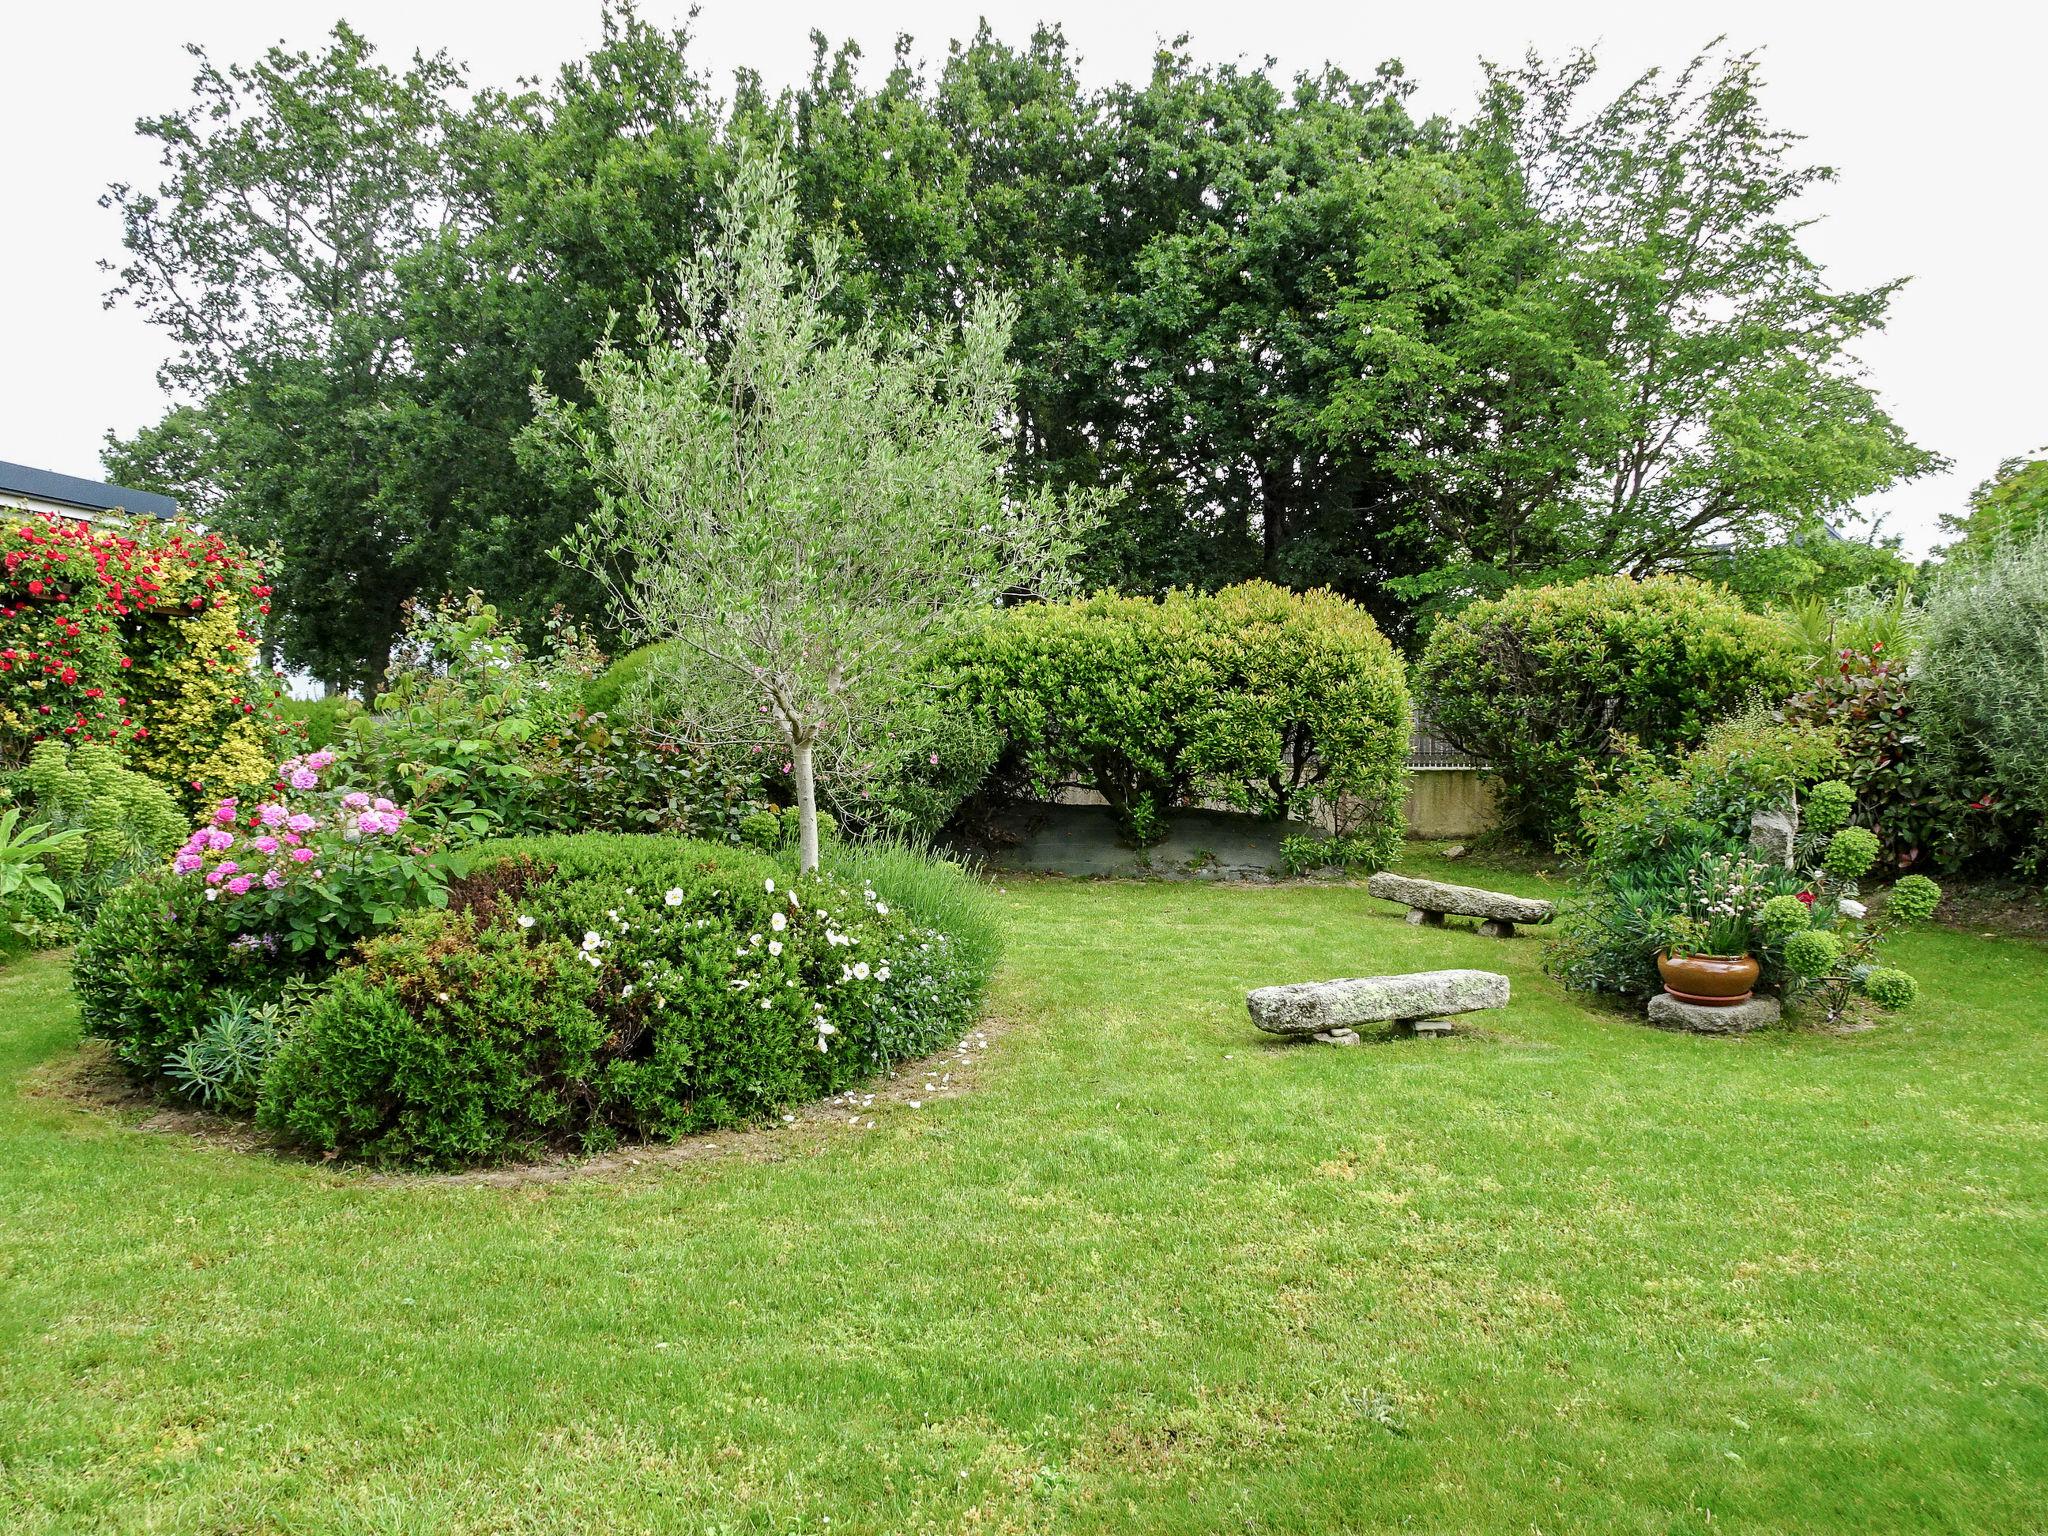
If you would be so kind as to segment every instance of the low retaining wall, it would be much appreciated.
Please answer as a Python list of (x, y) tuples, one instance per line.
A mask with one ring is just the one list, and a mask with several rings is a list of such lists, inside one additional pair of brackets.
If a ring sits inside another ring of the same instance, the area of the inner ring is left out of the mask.
[(1483, 778), (1478, 768), (1412, 766), (1404, 811), (1408, 836), (1424, 839), (1471, 838), (1490, 830), (1497, 822), (1496, 790), (1491, 782)]

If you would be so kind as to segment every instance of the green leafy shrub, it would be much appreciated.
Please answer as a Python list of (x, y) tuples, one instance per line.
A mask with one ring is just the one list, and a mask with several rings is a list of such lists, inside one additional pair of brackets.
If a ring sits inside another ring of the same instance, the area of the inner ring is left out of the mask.
[(1779, 626), (1749, 613), (1725, 590), (1684, 578), (1601, 576), (1563, 586), (1518, 589), (1472, 605), (1435, 628), (1416, 672), (1416, 690), (1426, 716), (1449, 741), (1490, 765), (1508, 827), (1540, 846), (1570, 843), (1580, 831), (1574, 800), (1591, 764), (1609, 763), (1617, 736), (1662, 759), (1699, 743), (1714, 723), (1735, 713), (1755, 696), (1781, 700), (1802, 677)]
[(186, 832), (186, 818), (168, 792), (151, 779), (123, 767), (113, 748), (97, 744), (72, 747), (46, 741), (32, 748), (19, 784), (52, 831), (75, 830), (81, 834), (53, 850), (46, 861), (63, 889), (68, 909), (87, 920), (108, 891), (142, 870), (163, 863)]
[(1172, 809), (1211, 794), (1256, 814), (1285, 817), (1323, 806), (1366, 856), (1384, 863), (1400, 836), (1410, 713), (1401, 660), (1364, 611), (1329, 592), (1294, 593), (1256, 581), (1209, 595), (1175, 592), (1158, 601), (1105, 594), (1074, 603), (1022, 607), (955, 648), (952, 695), (962, 713), (989, 719), (1005, 742), (1004, 779), (1042, 797), (1074, 783), (1100, 790), (1130, 837), (1143, 844), (1164, 835)]
[(0, 954), (54, 938), (54, 925), (64, 906), (63, 890), (47, 869), (48, 861), (61, 857), (84, 835), (77, 831), (52, 833), (45, 823), (23, 823), (18, 806), (0, 812)]
[(1809, 928), (1789, 934), (1783, 944), (1784, 965), (1791, 975), (1809, 981), (1819, 980), (1834, 969), (1840, 961), (1842, 943), (1833, 932)]
[(264, 1002), (237, 995), (230, 996), (196, 1032), (166, 1058), (162, 1073), (175, 1092), (211, 1110), (243, 1112), (254, 1109), (265, 1072), (297, 1021), (322, 993), (317, 981), (287, 982), (280, 996)]
[(1913, 690), (1925, 749), (1925, 772), (1943, 803), (1969, 806), (1977, 816), (1957, 837), (1936, 846), (1937, 862), (1948, 869), (1983, 864), (2034, 874), (2048, 867), (2048, 665), (2048, 535), (2036, 535), (2001, 546), (1944, 574), (1931, 592)]
[(1925, 684), (1913, 680), (1894, 652), (1881, 648), (1841, 651), (1834, 666), (1786, 702), (1786, 717), (1832, 731), (1841, 747), (1846, 781), (1853, 790), (1855, 819), (1879, 837), (1885, 862), (1894, 869), (1909, 869), (1924, 862), (1953, 863), (1955, 851), (1972, 846), (1977, 828), (1986, 823), (1984, 810), (1962, 798), (1933, 771), (1924, 746), (1919, 701)]
[(1909, 974), (1898, 969), (1880, 968), (1871, 971), (1863, 978), (1863, 990), (1875, 1004), (1889, 1011), (1895, 1011), (1908, 1006), (1918, 998), (1920, 984)]
[[(265, 1081), (259, 1117), (296, 1142), (384, 1162), (443, 1165), (490, 1160), (550, 1146), (602, 1147), (621, 1137), (666, 1137), (748, 1122), (784, 1105), (824, 1095), (956, 1037), (972, 1019), (993, 962), (993, 927), (976, 913), (963, 871), (920, 862), (913, 880), (905, 849), (865, 850), (816, 875), (793, 879), (786, 860), (704, 843), (657, 838), (589, 835), (495, 842), (477, 849), (445, 912), (421, 914), (372, 942), (286, 1041)], [(923, 916), (954, 920), (958, 933), (927, 925)]]
[(279, 706), (280, 719), (302, 731), (301, 744), (308, 750), (331, 748), (346, 740), (350, 724), (363, 714), (362, 704), (348, 694), (336, 694), (313, 700), (286, 699)]

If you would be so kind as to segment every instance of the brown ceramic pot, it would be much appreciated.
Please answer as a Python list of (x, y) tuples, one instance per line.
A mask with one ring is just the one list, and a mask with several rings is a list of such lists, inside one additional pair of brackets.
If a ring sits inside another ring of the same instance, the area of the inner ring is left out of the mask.
[(1750, 999), (1760, 966), (1754, 957), (1693, 955), (1677, 958), (1662, 952), (1656, 961), (1666, 993), (1684, 1002), (1704, 1006), (1734, 1006)]

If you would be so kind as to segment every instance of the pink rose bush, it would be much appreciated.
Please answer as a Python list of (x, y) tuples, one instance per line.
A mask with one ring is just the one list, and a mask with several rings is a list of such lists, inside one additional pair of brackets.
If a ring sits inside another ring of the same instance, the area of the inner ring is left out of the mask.
[(389, 925), (403, 909), (445, 903), (445, 876), (434, 854), (408, 835), (409, 811), (386, 798), (323, 782), (337, 760), (332, 752), (322, 750), (287, 760), (277, 769), (274, 798), (248, 808), (232, 797), (220, 801), (205, 825), (194, 831), (172, 859), (172, 874), (191, 882), (193, 899), (210, 904), (231, 903), (230, 926), (301, 954), (316, 950), (329, 962), (337, 961), (357, 939)]

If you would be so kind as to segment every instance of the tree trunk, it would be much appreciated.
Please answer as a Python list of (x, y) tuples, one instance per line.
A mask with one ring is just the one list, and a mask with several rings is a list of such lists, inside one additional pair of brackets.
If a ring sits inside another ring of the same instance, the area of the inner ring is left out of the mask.
[(819, 865), (819, 845), (812, 744), (808, 738), (791, 744), (799, 822), (799, 874), (815, 873)]

